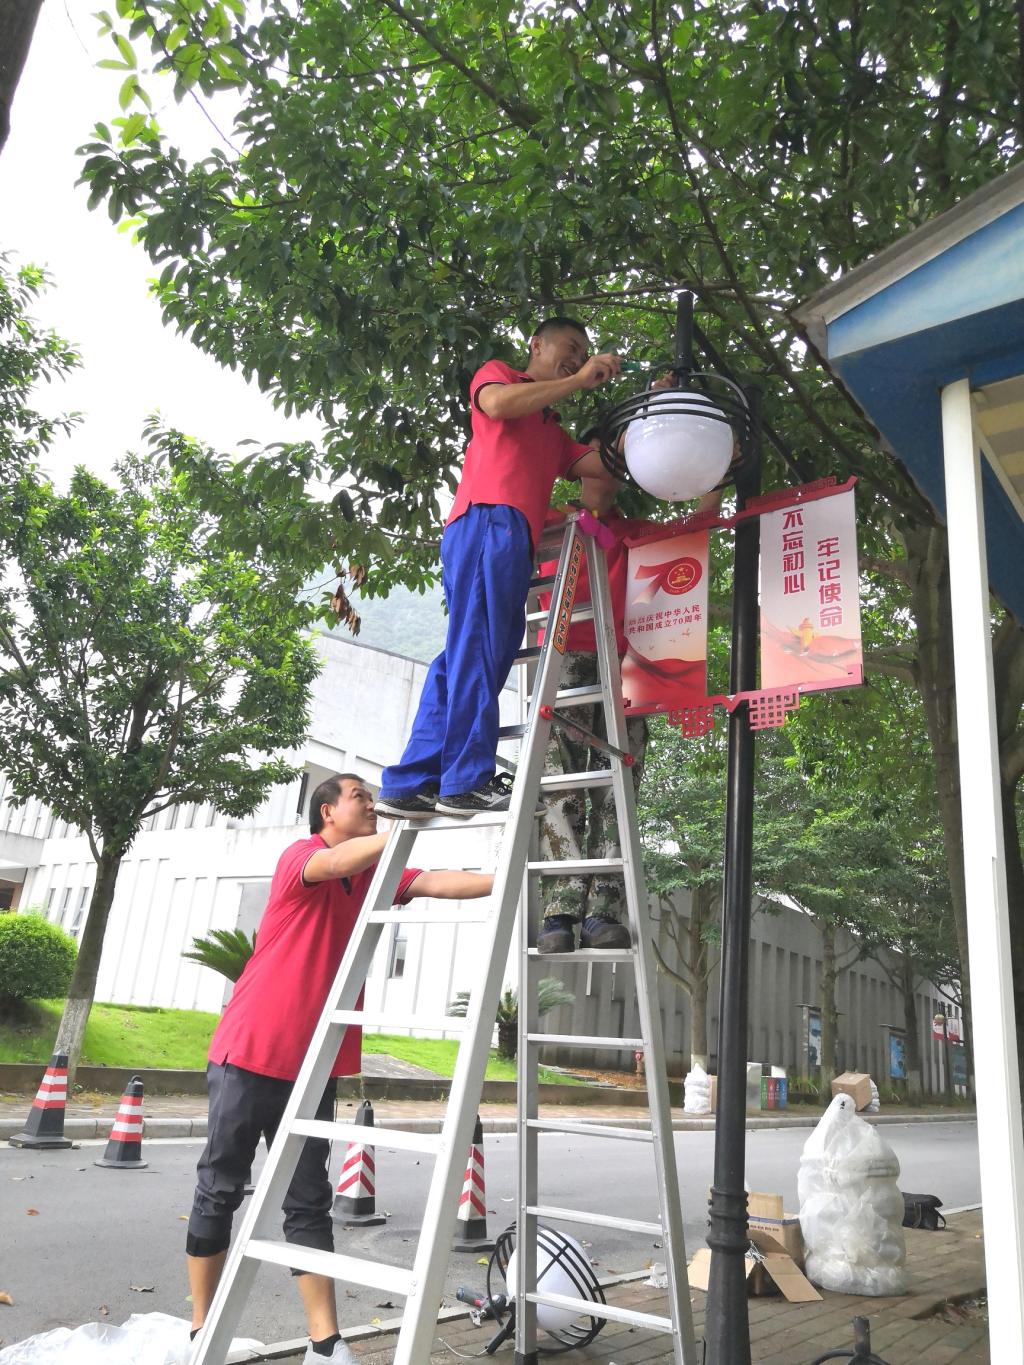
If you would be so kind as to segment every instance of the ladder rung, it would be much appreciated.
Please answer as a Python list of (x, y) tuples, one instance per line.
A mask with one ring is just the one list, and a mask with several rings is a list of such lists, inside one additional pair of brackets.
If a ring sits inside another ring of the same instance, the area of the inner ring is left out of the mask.
[(546, 775), (541, 777), (540, 786), (542, 791), (553, 791), (583, 789), (610, 786), (614, 777), (611, 768), (586, 772)]
[(527, 1206), (526, 1212), (542, 1219), (575, 1223), (639, 1233), (656, 1237), (662, 1237), (664, 1231), (661, 1223), (624, 1218), (617, 1216), (592, 1213), (551, 1206)]
[(604, 700), (604, 695), (602, 689), (599, 685), (590, 685), (575, 688), (561, 689), (557, 691), (555, 700), (563, 707), (569, 707), (593, 704)]
[(540, 1305), (550, 1306), (573, 1311), (579, 1315), (619, 1322), (645, 1329), (673, 1335), (676, 1329), (670, 1319), (619, 1307), (550, 1293), (537, 1292), (524, 1295), (527, 1301)]
[(466, 910), (462, 911), (446, 910), (440, 912), (427, 908), (400, 908), (369, 912), (367, 916), (368, 923), (387, 924), (397, 923), (416, 924), (472, 924), (486, 922), (490, 916), (490, 910)]
[(245, 1255), (258, 1260), (329, 1277), (333, 1279), (388, 1291), (408, 1298), (413, 1284), (413, 1272), (399, 1267), (292, 1244), (252, 1239), (245, 1248)]
[(543, 1119), (527, 1120), (527, 1127), (538, 1131), (591, 1136), (649, 1143), (653, 1142), (653, 1133), (648, 1129), (639, 1129), (624, 1128), (582, 1121)]
[(517, 738), (521, 738), (526, 735), (527, 726), (524, 722), (500, 727), (498, 734), (499, 740), (504, 740)]
[(581, 874), (585, 875), (604, 872), (622, 872), (624, 868), (623, 860), (619, 858), (595, 859), (532, 861), (527, 863), (527, 870), (533, 874), (561, 876)]
[(543, 591), (553, 587), (557, 580), (557, 574), (553, 574), (536, 575), (531, 581), (529, 589), (532, 592), (539, 591)]
[(542, 652), (543, 646), (531, 646), (522, 648), (517, 654), (513, 662), (519, 664), (530, 662), (540, 657)]
[(528, 950), (529, 959), (538, 958), (549, 964), (570, 966), (575, 964), (594, 963), (634, 963), (635, 953), (633, 949), (578, 949), (574, 951), (560, 954), (542, 953), (534, 947)]
[[(574, 624), (594, 620), (594, 610), (590, 604), (584, 604), (573, 609), (569, 620)], [(527, 613), (525, 618), (527, 625), (534, 624), (544, 624), (549, 620), (550, 612), (549, 608)]]
[(605, 1048), (615, 1050), (644, 1050), (643, 1039), (625, 1038), (616, 1038), (575, 1035), (535, 1034), (527, 1034), (527, 1042), (539, 1046), (568, 1046), (584, 1048)]
[(293, 1123), (291, 1131), (296, 1135), (376, 1147), (380, 1146), (438, 1156), (441, 1139), (439, 1134), (361, 1125), (351, 1122), (299, 1119)]
[(507, 812), (481, 812), (465, 817), (448, 816), (436, 814), (423, 819), (416, 819), (406, 822), (418, 831), (464, 829), (468, 826), (478, 827), (502, 824), (506, 821)]
[(331, 1018), (333, 1023), (374, 1028), (385, 1028), (389, 1030), (420, 1030), (436, 1032), (462, 1033), (466, 1027), (466, 1020), (464, 1016), (445, 1016), (441, 1018), (395, 1015), (384, 1012), (370, 1012), (359, 1010), (340, 1010), (332, 1012)]

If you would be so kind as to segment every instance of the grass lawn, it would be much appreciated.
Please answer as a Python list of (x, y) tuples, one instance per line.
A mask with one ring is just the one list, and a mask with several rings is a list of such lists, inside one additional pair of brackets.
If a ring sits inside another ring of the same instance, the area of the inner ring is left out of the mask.
[[(208, 1044), (219, 1015), (205, 1012), (97, 1003), (93, 1006), (88, 1023), (82, 1057), (82, 1064), (129, 1068), (205, 1069)], [(27, 1001), (18, 1020), (0, 1019), (0, 1062), (48, 1062), (62, 1009), (62, 1001)], [(370, 1034), (364, 1035), (363, 1048), (366, 1053), (387, 1054), (450, 1078), (453, 1072), (457, 1049), (456, 1041)], [(489, 1080), (515, 1080), (516, 1064), (491, 1052), (486, 1075)], [(541, 1067), (540, 1080), (566, 1084), (564, 1078)]]

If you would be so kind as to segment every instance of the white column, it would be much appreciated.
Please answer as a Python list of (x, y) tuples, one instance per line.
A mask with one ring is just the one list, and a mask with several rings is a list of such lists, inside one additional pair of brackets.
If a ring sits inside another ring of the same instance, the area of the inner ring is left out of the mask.
[(941, 400), (954, 650), (975, 1075), (989, 1316), (990, 1343), (999, 1343), (999, 1360), (1024, 1362), (1024, 1155), (1008, 918), (1008, 901), (999, 786), (988, 582), (979, 447), (975, 432), (969, 382), (962, 379), (942, 390)]

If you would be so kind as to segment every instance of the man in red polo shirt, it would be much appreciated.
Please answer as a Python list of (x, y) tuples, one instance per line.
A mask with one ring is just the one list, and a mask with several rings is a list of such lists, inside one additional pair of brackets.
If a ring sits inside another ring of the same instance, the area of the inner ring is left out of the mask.
[[(187, 1265), (193, 1304), (193, 1338), (204, 1322), (226, 1259), (233, 1213), (239, 1205), (261, 1136), (270, 1145), (344, 953), (387, 836), (377, 834), (372, 794), (356, 774), (338, 774), (319, 785), (310, 798), (310, 837), (291, 844), (278, 861), (253, 954), (237, 982), (212, 1039), (208, 1056), (209, 1116), (207, 1144), (198, 1164), (198, 1181), (187, 1236)], [(333, 1251), (332, 1190), (328, 1174), (329, 1142), (307, 1138), (283, 1204), (285, 1239), (296, 1244)], [(327, 1360), (354, 1364), (354, 1357), (339, 1336), (333, 1279), (304, 1273), (297, 1278), (311, 1339), (305, 1360), (311, 1365)], [(493, 878), (488, 874), (407, 869), (400, 880), (396, 904), (419, 896), (452, 899), (476, 898), (490, 894)], [(315, 1117), (332, 1119), (337, 1077), (360, 1071), (360, 1029), (348, 1027)]]
[(605, 469), (596, 448), (574, 442), (566, 434), (552, 405), (576, 392), (596, 388), (619, 374), (620, 360), (614, 353), (588, 357), (589, 342), (585, 327), (570, 318), (546, 319), (531, 339), (528, 365), (523, 372), (495, 359), (478, 369), (469, 386), (472, 432), (455, 501), (441, 540), (443, 584), (450, 618), (445, 649), (430, 665), (408, 744), (400, 761), (384, 771), (377, 810), (390, 817), (423, 818), (435, 812), (457, 816), (509, 808), (511, 782), (495, 776), (500, 692), (522, 640), (534, 547), (542, 528), (553, 484), (558, 476), (581, 480), (586, 505), (615, 482)]

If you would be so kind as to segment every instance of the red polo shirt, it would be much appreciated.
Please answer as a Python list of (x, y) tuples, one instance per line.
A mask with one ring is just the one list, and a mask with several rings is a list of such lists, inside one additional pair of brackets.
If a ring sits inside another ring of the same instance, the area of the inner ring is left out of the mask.
[[(626, 539), (648, 528), (652, 523), (640, 518), (623, 518), (614, 508), (601, 516), (601, 522), (615, 535), (615, 545), (605, 550), (609, 579), (610, 598), (620, 660), (625, 655), (627, 646), (624, 630), (625, 603), (628, 573), (628, 548), (624, 543)], [(594, 624), (588, 621), (571, 624), (567, 638), (567, 649), (571, 651), (596, 652), (596, 640)], [(589, 603), (591, 598), (588, 572), (585, 560), (579, 576), (575, 601), (581, 605)], [(550, 508), (545, 524), (552, 525), (565, 520), (564, 514)], [(541, 574), (553, 574), (559, 566), (556, 559), (540, 566)], [(542, 594), (540, 600), (541, 608), (546, 610), (550, 603), (550, 594)]]
[(474, 374), (470, 387), (472, 437), (466, 449), (462, 475), (447, 525), (463, 515), (473, 504), (511, 505), (522, 512), (529, 525), (532, 542), (535, 546), (543, 525), (554, 481), (565, 474), (590, 447), (572, 441), (562, 428), (557, 412), (547, 409), (514, 419), (491, 419), (478, 407), (479, 390), (491, 383), (510, 384), (534, 382), (525, 372), (517, 371), (501, 360), (490, 360)]
[[(296, 1078), (336, 974), (374, 871), (372, 867), (349, 878), (305, 885), (301, 873), (312, 854), (327, 846), (321, 835), (312, 835), (289, 846), (279, 858), (257, 934), (255, 951), (242, 972), (211, 1040), (208, 1057), (215, 1065), (227, 1062), (255, 1073), (291, 1081)], [(331, 1076), (358, 1074), (361, 1063), (361, 1029), (347, 1028)], [(399, 884), (396, 903), (404, 903), (419, 869), (406, 869)]]

